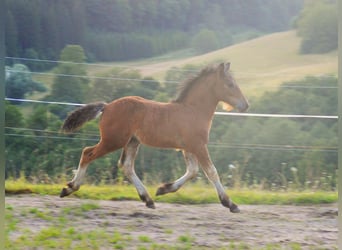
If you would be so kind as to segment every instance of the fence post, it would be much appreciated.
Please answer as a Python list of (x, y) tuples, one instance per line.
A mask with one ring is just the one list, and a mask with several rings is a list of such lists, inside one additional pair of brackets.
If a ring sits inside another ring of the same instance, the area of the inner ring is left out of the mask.
[(342, 213), (341, 215), (342, 207), (342, 36), (341, 38), (342, 30), (342, 0), (338, 0), (338, 35), (339, 33), (338, 40), (338, 112), (339, 116), (338, 123), (338, 143), (339, 141), (338, 150), (338, 183), (337, 181), (339, 198), (338, 207), (338, 222), (339, 226), (338, 245), (338, 249), (342, 249)]
[(1, 1), (0, 4), (0, 186), (0, 245), (0, 249), (5, 249), (5, 189), (5, 140), (4, 136), (5, 124), (5, 66), (4, 59), (5, 61), (5, 46), (4, 31), (5, 27), (4, 23), (5, 19), (4, 17), (6, 12), (5, 9), (5, 1)]

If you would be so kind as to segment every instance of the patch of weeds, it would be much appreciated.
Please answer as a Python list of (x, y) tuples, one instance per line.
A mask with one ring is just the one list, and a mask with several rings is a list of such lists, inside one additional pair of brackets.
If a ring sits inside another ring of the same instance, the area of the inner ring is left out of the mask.
[(50, 228), (42, 229), (35, 237), (35, 239), (39, 241), (43, 241), (47, 240), (51, 238), (59, 238), (62, 234), (62, 232), (60, 228), (52, 227), (48, 227)]
[(54, 218), (52, 216), (48, 215), (48, 213), (47, 212), (43, 212), (36, 208), (30, 208), (28, 212), (33, 215), (34, 215), (38, 218), (48, 221), (52, 221)]
[(115, 231), (111, 237), (110, 236), (109, 243), (114, 244), (112, 245), (113, 249), (125, 249), (126, 244), (125, 243), (126, 240), (130, 240), (129, 239), (125, 239), (125, 237), (121, 236), (123, 235), (116, 231)]
[(142, 235), (138, 237), (139, 241), (142, 242), (147, 243), (152, 242), (152, 239), (150, 237), (143, 235)]
[(97, 204), (93, 203), (84, 203), (79, 206), (70, 207), (66, 207), (62, 209), (62, 213), (67, 215), (78, 216), (84, 216), (84, 213), (94, 210), (98, 209), (101, 207)]
[(74, 208), (68, 207), (64, 207), (61, 211), (65, 214), (70, 214), (73, 209)]
[(60, 225), (64, 225), (68, 222), (67, 218), (63, 216), (59, 216), (57, 220), (57, 221)]
[(71, 238), (73, 240), (79, 240), (77, 241), (83, 240), (84, 237), (83, 237), (81, 233), (77, 232), (77, 230), (75, 228), (71, 227), (67, 229), (66, 229), (64, 233), (65, 233), (66, 237)]
[(278, 244), (267, 244), (263, 250), (274, 250), (281, 249), (281, 246)]
[(98, 209), (101, 207), (97, 204), (93, 203), (84, 203), (82, 204), (81, 204), (80, 208), (82, 212), (86, 212)]
[(293, 250), (301, 250), (302, 249), (300, 244), (298, 243), (291, 243), (290, 245), (290, 249)]
[(10, 233), (8, 232), (16, 230), (16, 226), (18, 222), (18, 218), (17, 220), (13, 215), (13, 208), (7, 208), (6, 206), (5, 215), (5, 223), (6, 233)]
[[(100, 249), (104, 247), (108, 241), (108, 239), (109, 235), (103, 230), (92, 230), (94, 231), (80, 232), (79, 232), (72, 236), (75, 238), (73, 240), (74, 244), (73, 245), (73, 249)], [(69, 233), (76, 232), (74, 228), (69, 228)]]
[(10, 241), (6, 242), (5, 247), (5, 249), (20, 249), (24, 248), (22, 246), (28, 247), (32, 246), (32, 239), (30, 239), (30, 237), (26, 235), (22, 235), (17, 238), (17, 239)]
[(113, 234), (113, 236), (111, 237), (109, 242), (111, 243), (115, 243), (114, 244), (122, 240), (122, 236), (119, 232), (115, 231)]
[(123, 243), (121, 244), (116, 244), (114, 245), (114, 249), (117, 249), (122, 250), (120, 249), (125, 249), (125, 245)]
[(9, 205), (5, 205), (6, 212), (7, 211), (13, 211), (13, 207)]
[(155, 243), (151, 244), (150, 248), (147, 249), (152, 250), (176, 250), (177, 248), (177, 250), (180, 249), (175, 246), (171, 246), (166, 244), (160, 244)]
[(21, 242), (21, 244), (18, 242), (12, 245), (21, 245), (27, 247), (27, 246), (32, 247), (29, 249), (35, 249), (38, 247), (44, 249), (70, 249), (72, 246), (73, 240), (68, 237), (65, 236), (63, 228), (59, 227), (51, 227), (53, 226), (43, 229), (32, 238), (31, 234), (26, 234), (29, 236), (24, 239), (28, 242)]
[(184, 243), (190, 243), (194, 240), (193, 239), (190, 235), (182, 235), (178, 237), (178, 241)]
[(242, 242), (242, 243), (231, 242), (229, 245), (229, 249), (232, 250), (247, 250), (251, 249), (247, 244)]
[(192, 243), (194, 242), (194, 238), (188, 234), (186, 235), (182, 235), (178, 237), (178, 241), (183, 244), (185, 245), (181, 245), (176, 249), (185, 249), (183, 250), (191, 249), (192, 247)]

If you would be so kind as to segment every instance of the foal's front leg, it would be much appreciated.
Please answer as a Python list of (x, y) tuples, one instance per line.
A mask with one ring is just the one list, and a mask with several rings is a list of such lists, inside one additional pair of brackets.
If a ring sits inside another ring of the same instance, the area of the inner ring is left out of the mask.
[(188, 180), (192, 179), (197, 175), (198, 171), (198, 163), (196, 157), (191, 153), (184, 151), (183, 150), (183, 155), (185, 160), (187, 169), (185, 174), (181, 177), (172, 183), (166, 183), (159, 187), (156, 193), (157, 196), (172, 192), (175, 192), (185, 184)]
[(203, 146), (203, 148), (198, 152), (197, 157), (198, 160), (201, 166), (207, 177), (214, 185), (217, 191), (220, 200), (222, 205), (229, 208), (231, 212), (235, 213), (239, 213), (241, 211), (238, 207), (230, 198), (226, 193), (222, 184), (221, 183), (219, 176), (215, 167), (211, 160), (208, 152), (207, 147)]
[(154, 209), (155, 207), (154, 203), (147, 191), (145, 187), (139, 178), (136, 174), (134, 168), (134, 161), (138, 151), (140, 143), (135, 137), (132, 137), (128, 143), (124, 148), (121, 154), (121, 156), (118, 163), (118, 166), (123, 168), (124, 173), (127, 177), (134, 185), (139, 195), (141, 200), (145, 202), (147, 207), (152, 208)]

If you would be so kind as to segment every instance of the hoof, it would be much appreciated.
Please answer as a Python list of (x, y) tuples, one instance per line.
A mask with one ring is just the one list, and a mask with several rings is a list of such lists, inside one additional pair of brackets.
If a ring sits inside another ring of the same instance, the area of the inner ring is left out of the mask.
[(153, 209), (155, 209), (155, 206), (153, 201), (150, 197), (145, 195), (140, 195), (139, 193), (140, 198), (144, 203), (145, 201), (146, 207)]
[(233, 203), (230, 199), (226, 199), (222, 198), (222, 200), (220, 197), (221, 203), (222, 205), (230, 209), (230, 212), (235, 213), (239, 213), (240, 211), (240, 210), (237, 205)]
[(146, 202), (146, 207), (153, 209), (155, 209), (156, 208), (153, 201), (149, 201), (151, 202)]
[(229, 208), (230, 212), (235, 213), (240, 213), (240, 210), (237, 205), (232, 202), (232, 204), (231, 202)]
[(168, 192), (166, 192), (164, 187), (159, 187), (156, 193), (156, 196), (158, 196), (166, 194)]
[(63, 188), (60, 194), (60, 198), (62, 198), (66, 196), (67, 196), (72, 193), (72, 190), (69, 188)]
[(67, 187), (63, 188), (60, 194), (60, 196), (61, 198), (67, 196), (76, 191), (79, 190), (80, 186), (79, 185), (77, 186), (73, 186), (75, 185), (71, 182), (69, 182), (68, 184), (67, 182)]
[(236, 206), (234, 207), (229, 208), (230, 212), (235, 213), (240, 213), (240, 208), (239, 210), (238, 206), (234, 205)]
[(156, 197), (157, 196), (163, 195), (167, 193), (174, 192), (173, 190), (172, 192), (172, 187), (173, 183), (166, 183), (159, 187), (156, 193)]

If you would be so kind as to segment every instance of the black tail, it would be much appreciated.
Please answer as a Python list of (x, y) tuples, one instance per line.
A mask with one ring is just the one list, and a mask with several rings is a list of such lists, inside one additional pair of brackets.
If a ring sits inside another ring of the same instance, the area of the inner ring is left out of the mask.
[(97, 102), (95, 103), (91, 103), (81, 107), (77, 109), (70, 114), (68, 116), (65, 120), (63, 125), (62, 127), (62, 131), (66, 132), (66, 133), (75, 131), (76, 130), (82, 126), (86, 122), (96, 118), (97, 116), (101, 114), (103, 110), (106, 105), (106, 103), (102, 102)]

